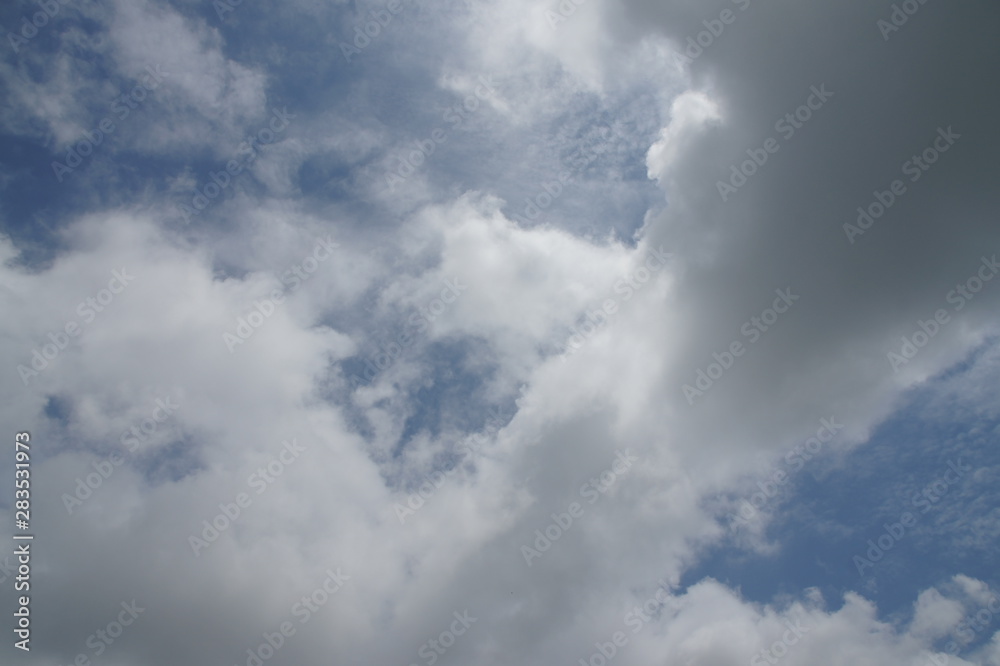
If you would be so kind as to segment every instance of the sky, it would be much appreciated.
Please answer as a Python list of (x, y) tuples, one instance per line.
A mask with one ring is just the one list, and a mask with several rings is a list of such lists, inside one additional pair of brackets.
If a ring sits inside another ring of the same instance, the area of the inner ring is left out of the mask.
[(1000, 194), (996, 182), (1000, 8), (986, 2), (805, 3), (755, 0), (290, 0), (278, 4), (220, 0), (11, 0), (0, 9), (0, 404), (7, 453), (0, 456), (0, 510), (9, 540), (0, 550), (1, 663), (60, 666), (355, 664), (521, 666), (1000, 665), (1000, 308)]

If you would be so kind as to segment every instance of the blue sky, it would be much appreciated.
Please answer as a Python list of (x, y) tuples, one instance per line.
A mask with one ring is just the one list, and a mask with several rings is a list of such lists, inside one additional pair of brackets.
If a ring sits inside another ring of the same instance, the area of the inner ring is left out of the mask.
[[(765, 538), (779, 545), (777, 551), (753, 554), (736, 544), (721, 544), (685, 576), (691, 583), (710, 575), (740, 588), (746, 597), (763, 604), (780, 594), (798, 594), (804, 589), (818, 586), (829, 599), (839, 598), (849, 589), (878, 602), (881, 617), (911, 613), (915, 593), (946, 579), (957, 566), (971, 576), (996, 586), (997, 555), (992, 545), (996, 523), (997, 411), (974, 401), (956, 400), (948, 388), (966, 378), (975, 363), (992, 363), (986, 347), (975, 351), (969, 359), (903, 396), (894, 414), (877, 426), (866, 443), (839, 459), (819, 454), (799, 469), (779, 460), (774, 466), (791, 474), (781, 493), (762, 505), (763, 512), (773, 514), (764, 531)], [(885, 525), (897, 523), (907, 511), (916, 517), (916, 526), (903, 532), (874, 566), (853, 561), (855, 556), (867, 559), (868, 541), (885, 534)], [(949, 474), (950, 462), (964, 474)], [(947, 475), (946, 485), (933, 487)]]

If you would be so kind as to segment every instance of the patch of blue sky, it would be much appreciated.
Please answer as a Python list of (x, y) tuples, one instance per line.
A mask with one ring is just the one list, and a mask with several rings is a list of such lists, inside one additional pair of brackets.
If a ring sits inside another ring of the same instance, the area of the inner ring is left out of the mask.
[[(817, 457), (789, 478), (787, 492), (762, 507), (772, 516), (763, 536), (778, 549), (764, 554), (745, 547), (745, 543), (731, 537), (707, 551), (697, 565), (685, 572), (682, 582), (685, 587), (709, 576), (739, 589), (748, 600), (764, 603), (784, 595), (800, 596), (807, 587), (819, 587), (831, 608), (839, 608), (844, 592), (854, 591), (876, 602), (881, 617), (908, 618), (918, 592), (942, 583), (959, 573), (985, 581), (993, 590), (1000, 590), (1000, 554), (992, 545), (1000, 529), (1000, 424), (995, 387), (1000, 379), (996, 362), (996, 341), (989, 342), (960, 363), (908, 393), (899, 408), (872, 431), (869, 441), (837, 460), (835, 456)], [(952, 392), (952, 383), (961, 382), (968, 389), (970, 380), (993, 390), (982, 392), (982, 401), (969, 401), (969, 391)], [(898, 528), (905, 514), (912, 516), (902, 531)]]

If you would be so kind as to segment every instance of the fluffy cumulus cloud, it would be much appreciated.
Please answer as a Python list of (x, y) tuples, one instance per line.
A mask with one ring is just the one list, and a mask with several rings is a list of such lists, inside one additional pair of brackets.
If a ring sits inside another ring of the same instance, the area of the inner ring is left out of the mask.
[[(0, 464), (0, 511), (10, 534), (0, 556), (5, 659), (28, 664), (544, 664), (619, 665), (1000, 664), (997, 353), (1000, 235), (992, 165), (999, 151), (995, 8), (912, 0), (861, 5), (659, 0), (295, 2), (272, 8), (232, 0), (111, 2), (22, 1), (0, 10), (6, 48), (0, 61), (0, 213), (1, 415), (9, 445)], [(29, 475), (13, 449), (28, 432)]]

